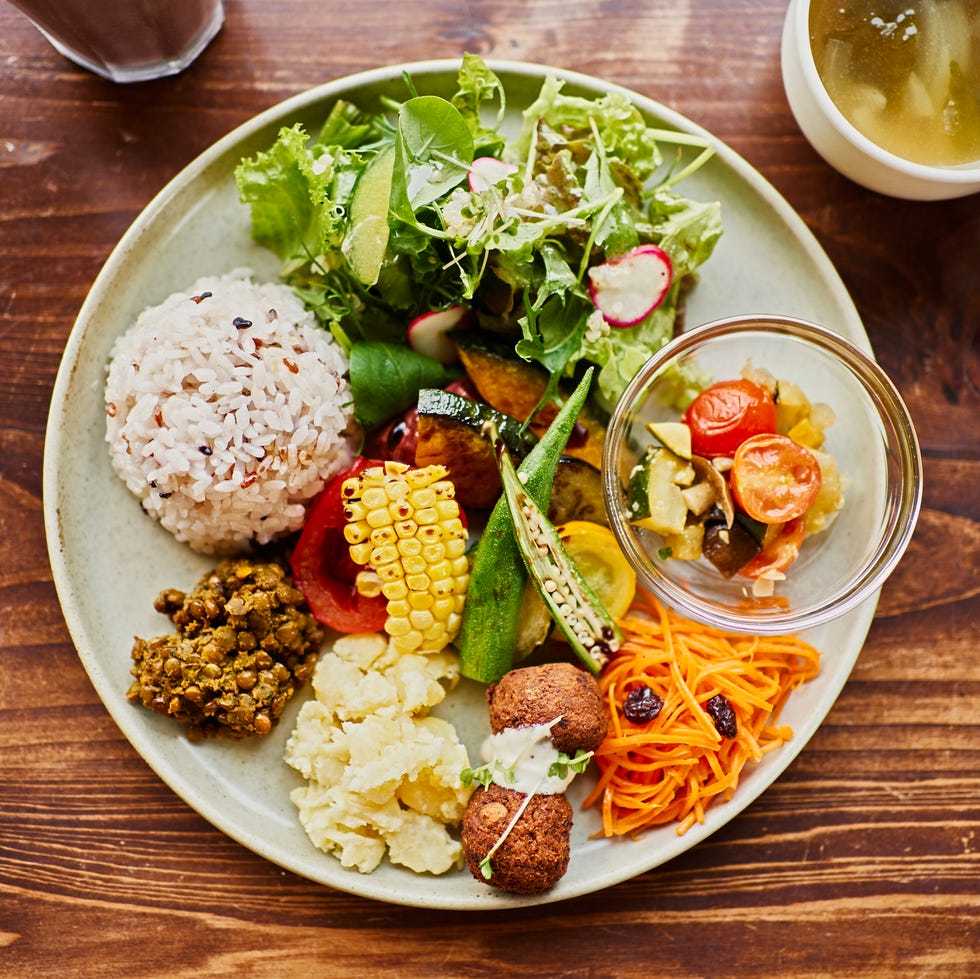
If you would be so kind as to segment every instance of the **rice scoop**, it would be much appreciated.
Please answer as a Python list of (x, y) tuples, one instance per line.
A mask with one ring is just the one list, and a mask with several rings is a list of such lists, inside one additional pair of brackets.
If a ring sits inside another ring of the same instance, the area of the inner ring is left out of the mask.
[(346, 355), (288, 287), (253, 281), (247, 269), (221, 276), (202, 278), (157, 306), (146, 309), (112, 348), (105, 391), (108, 442), (113, 469), (140, 500), (144, 510), (177, 538), (201, 553), (235, 553), (301, 528), (308, 503), (328, 480), (351, 465), (360, 434), (354, 421)]

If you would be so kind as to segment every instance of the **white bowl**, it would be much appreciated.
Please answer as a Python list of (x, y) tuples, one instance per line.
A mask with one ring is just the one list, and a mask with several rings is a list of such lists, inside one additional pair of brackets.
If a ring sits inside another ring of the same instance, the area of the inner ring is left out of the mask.
[(961, 197), (980, 192), (980, 162), (951, 167), (923, 165), (906, 160), (883, 149), (866, 137), (849, 122), (830, 98), (818, 74), (809, 37), (810, 0), (791, 0), (785, 21), (782, 39), (781, 62), (784, 87), (790, 107), (801, 130), (815, 150), (837, 171), (864, 187), (893, 197), (914, 200), (940, 200)]

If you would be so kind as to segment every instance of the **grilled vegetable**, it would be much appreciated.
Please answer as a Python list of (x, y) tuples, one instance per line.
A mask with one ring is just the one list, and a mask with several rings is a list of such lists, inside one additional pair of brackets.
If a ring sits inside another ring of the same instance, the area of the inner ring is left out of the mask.
[(365, 594), (381, 592), (387, 600), (387, 617), (384, 627), (398, 652), (438, 652), (454, 640), (459, 630), (469, 578), (468, 562), (465, 552), (467, 536), (445, 467), (436, 466), (414, 469), (400, 463), (388, 461), (382, 466), (368, 468), (346, 480), (341, 488), (348, 522), (344, 531), (353, 562), (372, 569), (358, 576), (358, 590)]
[(603, 492), (601, 471), (588, 462), (565, 454), (561, 459), (557, 468), (548, 509), (548, 519), (556, 525), (574, 520), (581, 520), (608, 525), (608, 521)]
[(440, 465), (447, 467), (456, 490), (456, 498), (466, 507), (491, 508), (501, 493), (496, 461), (491, 448), (481, 433), (483, 424), (491, 420), (497, 425), (506, 444), (522, 458), (538, 439), (532, 433), (522, 431), (519, 423), (513, 418), (493, 409), (489, 405), (441, 389), (426, 389), (419, 392), (415, 462), (417, 466)]
[[(540, 404), (547, 388), (548, 377), (546, 372), (536, 365), (515, 356), (512, 348), (483, 335), (463, 330), (455, 339), (463, 366), (481, 398), (494, 408), (522, 422), (533, 416), (529, 427), (540, 435), (548, 428), (557, 413), (557, 406), (550, 402)], [(605, 422), (588, 406), (583, 406), (565, 449), (565, 454), (583, 459), (597, 468), (601, 467), (602, 451), (606, 428)]]
[(573, 520), (555, 527), (566, 550), (581, 574), (588, 583), (612, 618), (618, 620), (626, 614), (632, 604), (636, 589), (636, 574), (620, 548), (610, 527), (583, 520)]
[[(461, 630), (457, 642), (460, 655), (460, 670), (464, 676), (486, 683), (494, 682), (510, 669), (513, 663), (520, 612), (527, 575), (514, 533), (506, 501), (499, 500), (489, 518), (475, 553)], [(546, 505), (562, 452), (589, 391), (592, 375), (591, 368), (564, 405), (553, 423), (518, 468), (525, 492), (540, 505)]]
[(519, 548), (527, 569), (556, 624), (579, 658), (591, 672), (598, 673), (623, 640), (617, 625), (568, 554), (557, 531), (521, 483), (506, 448), (493, 432), (505, 498), (512, 519)]

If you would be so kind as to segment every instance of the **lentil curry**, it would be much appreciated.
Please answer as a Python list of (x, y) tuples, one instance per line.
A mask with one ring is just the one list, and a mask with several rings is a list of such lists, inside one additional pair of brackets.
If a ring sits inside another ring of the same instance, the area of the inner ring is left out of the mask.
[(216, 736), (239, 738), (254, 734), (264, 735), (270, 733), (290, 697), (313, 674), (325, 632), (309, 612), (302, 593), (294, 586), (282, 564), (239, 559), (223, 561), (203, 577), (189, 594), (173, 588), (160, 592), (153, 606), (172, 620), (177, 632), (150, 640), (136, 637), (132, 650), (134, 682), (128, 691), (127, 699), (187, 725), (188, 736), (193, 740)]

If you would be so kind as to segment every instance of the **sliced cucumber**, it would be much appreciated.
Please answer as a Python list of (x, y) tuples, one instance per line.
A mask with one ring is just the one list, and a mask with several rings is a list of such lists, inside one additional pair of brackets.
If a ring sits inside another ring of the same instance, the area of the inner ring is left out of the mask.
[(343, 250), (348, 263), (358, 281), (364, 285), (371, 286), (377, 282), (386, 251), (389, 237), (388, 217), (395, 155), (394, 145), (380, 152), (368, 165), (358, 179), (352, 195), (350, 207), (350, 230), (344, 243)]

